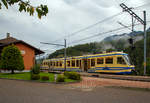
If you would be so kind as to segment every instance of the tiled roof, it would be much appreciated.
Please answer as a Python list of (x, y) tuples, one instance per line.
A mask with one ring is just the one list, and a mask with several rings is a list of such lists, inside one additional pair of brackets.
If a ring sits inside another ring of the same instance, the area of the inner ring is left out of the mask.
[(11, 37), (7, 37), (9, 38), (1, 39), (0, 42), (2, 44), (6, 44), (16, 42), (20, 40), (16, 40), (18, 39)]
[(6, 37), (8, 38), (2, 39), (0, 41), (0, 47), (2, 47), (12, 44), (21, 43), (28, 46), (29, 47), (35, 50), (35, 55), (36, 55), (40, 54), (45, 53), (39, 49), (38, 49), (31, 45), (21, 40), (19, 40), (15, 38), (11, 37)]

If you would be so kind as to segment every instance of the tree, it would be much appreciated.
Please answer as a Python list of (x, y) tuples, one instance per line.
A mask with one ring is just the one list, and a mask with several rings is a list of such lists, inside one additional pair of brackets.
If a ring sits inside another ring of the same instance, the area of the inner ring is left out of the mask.
[(16, 46), (12, 45), (8, 46), (4, 48), (3, 49), (1, 54), (0, 67), (3, 69), (7, 70), (11, 70), (11, 73), (14, 74), (14, 70), (19, 70), (20, 71), (24, 70), (24, 64), (22, 56), (20, 51)]
[(0, 5), (0, 9), (2, 9), (2, 3), (8, 10), (8, 5), (11, 6), (15, 4), (18, 4), (19, 8), (20, 13), (21, 12), (24, 11), (29, 13), (31, 17), (32, 16), (34, 15), (34, 14), (35, 9), (38, 15), (38, 17), (40, 20), (42, 16), (46, 16), (48, 12), (48, 8), (47, 5), (42, 5), (42, 4), (39, 6), (35, 7), (31, 5), (29, 0), (25, 1), (21, 0), (1, 0)]

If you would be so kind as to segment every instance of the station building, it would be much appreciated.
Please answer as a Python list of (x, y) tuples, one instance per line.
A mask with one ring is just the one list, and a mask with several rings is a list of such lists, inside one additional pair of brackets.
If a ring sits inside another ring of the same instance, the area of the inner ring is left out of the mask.
[(0, 39), (0, 54), (1, 56), (2, 49), (7, 46), (10, 45), (14, 44), (20, 51), (23, 57), (24, 63), (24, 65), (25, 69), (23, 70), (28, 71), (29, 71), (34, 64), (35, 62), (35, 56), (37, 55), (41, 55), (39, 54), (45, 53), (39, 49), (38, 49), (35, 47), (27, 43), (22, 40), (19, 40), (15, 38), (11, 37), (10, 38), (10, 34), (8, 32), (6, 38), (2, 39)]

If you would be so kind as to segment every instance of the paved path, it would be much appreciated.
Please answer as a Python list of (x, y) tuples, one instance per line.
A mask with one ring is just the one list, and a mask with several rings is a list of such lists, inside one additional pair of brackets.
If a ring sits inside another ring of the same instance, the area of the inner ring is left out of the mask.
[[(78, 89), (70, 89), (69, 87), (72, 85), (76, 85), (76, 83), (67, 85), (59, 84), (42, 83), (30, 82), (23, 81), (9, 80), (0, 79), (0, 103), (149, 103), (150, 99), (150, 92), (137, 90), (139, 91), (125, 89), (113, 88), (102, 87), (96, 88), (90, 91), (85, 91)], [(90, 84), (93, 85), (95, 84)]]
[(118, 86), (129, 87), (144, 88), (149, 88), (150, 90), (150, 82), (146, 82), (134, 81), (123, 80), (111, 79), (98, 78), (90, 77), (82, 77), (83, 80), (79, 83), (70, 84), (71, 87), (82, 88), (94, 88), (104, 86)]

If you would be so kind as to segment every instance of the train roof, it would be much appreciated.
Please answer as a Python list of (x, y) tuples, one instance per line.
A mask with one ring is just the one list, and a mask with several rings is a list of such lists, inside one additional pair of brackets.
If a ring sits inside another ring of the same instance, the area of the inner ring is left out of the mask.
[[(103, 53), (97, 54), (92, 54), (80, 56), (67, 57), (67, 60), (72, 59), (84, 59), (96, 57), (110, 56), (117, 55), (128, 55), (126, 53), (120, 52), (112, 52), (106, 53), (107, 52)], [(57, 61), (64, 60), (64, 58), (63, 58), (55, 58), (51, 59), (47, 59), (43, 61), (52, 61), (59, 60)]]

